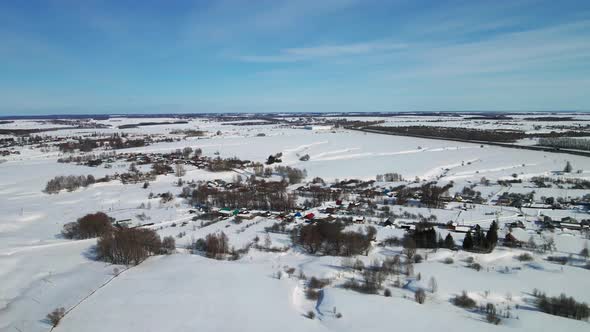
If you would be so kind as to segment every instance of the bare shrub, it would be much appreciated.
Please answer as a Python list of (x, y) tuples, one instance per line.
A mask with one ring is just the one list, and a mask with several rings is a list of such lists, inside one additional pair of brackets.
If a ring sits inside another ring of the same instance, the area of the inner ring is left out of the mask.
[(328, 279), (319, 279), (315, 277), (311, 277), (311, 278), (308, 283), (308, 287), (318, 289), (322, 288), (330, 284), (330, 280)]
[(479, 263), (475, 262), (468, 264), (468, 267), (473, 269), (477, 271), (480, 271), (482, 267)]
[(415, 264), (416, 263), (421, 263), (423, 261), (423, 257), (419, 254), (415, 254), (413, 258)]
[(426, 297), (426, 293), (425, 293), (424, 289), (420, 288), (418, 288), (415, 293), (414, 295), (415, 297), (415, 301), (419, 303), (419, 304), (423, 304), (425, 301)]
[(445, 264), (453, 264), (454, 262), (453, 258), (449, 257), (448, 257), (444, 259), (443, 262)]
[(491, 303), (487, 303), (485, 311), (486, 313), (486, 320), (490, 323), (496, 325), (498, 325), (501, 321), (501, 320), (498, 316), (497, 311), (495, 305)]
[(569, 261), (569, 258), (565, 256), (548, 256), (547, 259), (548, 261), (564, 265)]
[(531, 255), (528, 253), (523, 253), (515, 257), (520, 261), (532, 261), (533, 259), (532, 255)]
[(464, 290), (461, 295), (455, 297), (450, 301), (455, 305), (464, 308), (472, 308), (476, 306), (476, 304), (475, 300), (471, 299)]
[(57, 326), (65, 314), (65, 308), (61, 307), (55, 309), (46, 316), (47, 319), (54, 327)]
[(295, 272), (296, 269), (292, 267), (288, 268), (284, 271), (288, 274), (289, 278), (291, 278)]

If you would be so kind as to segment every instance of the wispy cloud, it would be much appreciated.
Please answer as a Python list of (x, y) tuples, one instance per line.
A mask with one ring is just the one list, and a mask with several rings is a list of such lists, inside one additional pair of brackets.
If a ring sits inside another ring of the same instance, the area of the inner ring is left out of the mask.
[(587, 36), (590, 32), (590, 21), (580, 21), (548, 27), (499, 34), (486, 39), (470, 42), (453, 43), (442, 45), (424, 44), (416, 46), (411, 54), (418, 63), (411, 68), (405, 68), (392, 76), (403, 79), (412, 78), (428, 78), (432, 79), (470, 75), (507, 73), (528, 70), (535, 68), (545, 71), (562, 66), (570, 66), (578, 60), (590, 57), (590, 45), (587, 41)]
[(293, 62), (314, 60), (319, 58), (368, 55), (390, 52), (407, 48), (407, 45), (403, 43), (381, 42), (365, 42), (361, 43), (357, 43), (333, 45), (323, 45), (308, 47), (288, 48), (280, 50), (277, 54), (267, 55), (244, 55), (235, 57), (243, 62)]

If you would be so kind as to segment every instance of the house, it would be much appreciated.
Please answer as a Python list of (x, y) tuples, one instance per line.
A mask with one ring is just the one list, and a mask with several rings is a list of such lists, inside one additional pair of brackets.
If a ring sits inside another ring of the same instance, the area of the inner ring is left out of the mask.
[(568, 216), (561, 218), (561, 223), (570, 223), (575, 224), (573, 223), (577, 224), (579, 222), (576, 219), (569, 216)]
[(460, 233), (469, 233), (467, 232), (471, 231), (472, 227), (471, 226), (459, 225), (458, 225), (453, 228), (454, 233), (455, 232)]
[(332, 214), (336, 212), (336, 208), (332, 207), (328, 207), (325, 209), (325, 213)]
[(399, 226), (399, 228), (404, 229), (409, 231), (411, 230), (415, 230), (415, 224), (401, 223)]
[(472, 226), (464, 225), (460, 225), (456, 222), (452, 222), (450, 220), (446, 225), (449, 230), (459, 233), (466, 233), (472, 230)]
[(365, 221), (365, 217), (363, 216), (357, 216), (353, 218), (353, 222), (358, 223), (364, 223)]
[(580, 230), (582, 229), (582, 225), (578, 223), (569, 223), (561, 222), (560, 225), (562, 229), (576, 230)]
[(306, 214), (304, 218), (309, 221), (313, 220), (315, 217), (314, 213), (309, 213), (307, 214)]
[(336, 218), (331, 215), (326, 215), (328, 216), (319, 216), (313, 221), (320, 222), (329, 222), (335, 220)]
[(524, 243), (524, 241), (519, 240), (516, 236), (511, 233), (508, 233), (503, 240), (503, 242), (504, 246), (511, 247), (522, 247)]
[(392, 226), (395, 224), (390, 220), (392, 219), (388, 218), (383, 222), (382, 221), (381, 226), (385, 227)]
[(250, 213), (250, 211), (243, 209), (236, 215), (239, 217), (243, 219), (253, 219), (256, 215), (254, 213)]
[(226, 208), (223, 208), (216, 212), (218, 212), (218, 214), (225, 216), (231, 216), (233, 211), (229, 208), (225, 207)]
[(522, 221), (518, 220), (510, 223), (505, 224), (510, 228), (518, 228), (525, 229), (525, 226)]

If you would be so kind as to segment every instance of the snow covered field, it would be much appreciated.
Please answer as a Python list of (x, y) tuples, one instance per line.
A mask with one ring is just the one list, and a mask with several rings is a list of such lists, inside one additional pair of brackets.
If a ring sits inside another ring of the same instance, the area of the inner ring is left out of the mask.
[[(266, 252), (253, 249), (237, 261), (219, 261), (191, 254), (184, 248), (194, 240), (222, 230), (237, 249), (267, 235), (264, 229), (278, 221), (262, 216), (237, 224), (228, 219), (202, 227), (202, 221), (188, 211), (193, 208), (178, 196), (182, 188), (173, 184), (179, 179), (172, 174), (158, 176), (146, 190), (139, 184), (123, 184), (119, 181), (97, 183), (73, 191), (50, 195), (42, 192), (48, 180), (59, 175), (92, 175), (97, 178), (127, 171), (129, 163), (117, 160), (110, 168), (84, 166), (56, 161), (65, 155), (55, 148), (16, 147), (17, 152), (0, 158), (0, 212), (0, 331), (48, 331), (52, 328), (44, 316), (58, 306), (70, 310), (54, 331), (291, 331), (379, 331), (395, 328), (413, 332), (436, 328), (464, 331), (498, 329), (588, 331), (589, 323), (541, 313), (529, 303), (534, 287), (552, 296), (563, 293), (590, 304), (589, 270), (584, 268), (578, 254), (588, 241), (579, 231), (557, 230), (550, 235), (556, 243), (554, 255), (573, 256), (577, 263), (561, 265), (547, 261), (547, 254), (533, 253), (533, 261), (522, 262), (515, 258), (526, 250), (499, 247), (491, 254), (476, 254), (463, 251), (418, 249), (425, 260), (415, 265), (414, 274), (401, 289), (390, 286), (395, 280), (386, 281), (394, 296), (368, 295), (341, 288), (343, 281), (360, 276), (341, 268), (341, 257), (310, 255), (296, 247), (284, 252)], [(462, 203), (451, 202), (443, 210), (423, 207), (390, 206), (392, 211), (436, 216), (438, 221), (487, 227), (498, 218), (502, 237), (508, 232), (507, 222), (521, 221), (527, 226), (519, 235), (526, 241), (532, 236), (539, 244), (542, 238), (533, 222), (542, 215), (557, 218), (589, 219), (587, 211), (580, 209), (559, 210), (503, 207), (490, 203), (503, 192), (520, 193), (535, 191), (535, 198), (546, 196), (581, 198), (590, 193), (589, 189), (531, 188), (529, 180), (535, 176), (590, 180), (590, 158), (578, 156), (447, 141), (362, 133), (343, 129), (309, 130), (282, 124), (223, 122), (207, 119), (189, 119), (187, 124), (165, 124), (117, 130), (122, 124), (179, 120), (172, 118), (142, 119), (114, 118), (95, 122), (113, 127), (102, 129), (75, 128), (44, 132), (40, 136), (64, 137), (119, 133), (176, 137), (181, 140), (119, 150), (116, 153), (165, 153), (188, 147), (202, 149), (203, 155), (263, 162), (271, 155), (282, 152), (282, 165), (307, 170), (306, 182), (318, 176), (329, 182), (347, 179), (374, 180), (377, 174), (397, 172), (411, 183), (435, 180), (440, 184), (453, 183), (450, 196), (471, 185), (489, 202), (466, 209)], [(99, 210), (118, 220), (131, 219), (132, 224), (150, 223), (160, 236), (175, 236), (178, 253), (168, 256), (155, 256), (134, 267), (117, 266), (93, 259), (96, 239), (68, 240), (59, 235), (65, 224)], [(482, 306), (489, 302), (512, 313), (499, 326), (488, 324), (481, 314), (454, 306), (449, 300), (464, 290)], [(389, 236), (403, 237), (404, 229), (377, 226), (377, 239), (368, 256), (358, 256), (366, 264), (402, 253), (402, 247), (377, 246)], [(305, 282), (284, 272), (286, 266), (310, 276), (333, 279), (318, 302), (305, 299)], [(251, 169), (215, 173), (187, 165), (184, 180), (234, 180), (237, 174), (251, 175)], [(428, 287), (429, 277), (436, 277), (439, 291), (427, 294), (425, 305), (414, 302), (414, 290)], [(30, 129), (56, 126), (16, 119), (0, 129)], [(273, 246), (291, 246), (288, 234), (269, 233)], [(191, 129), (207, 131), (204, 137), (184, 137), (169, 131)], [(425, 118), (389, 118), (386, 125), (407, 125)], [(147, 195), (171, 191), (176, 197), (168, 204)], [(518, 178), (523, 181), (505, 188), (494, 181)], [(530, 131), (529, 124), (513, 120), (510, 128)], [(483, 266), (480, 272), (466, 266), (469, 256)], [(486, 126), (473, 120), (460, 120), (450, 125)], [(569, 161), (576, 172), (560, 173)], [(452, 233), (460, 247), (464, 234)], [(310, 309), (318, 316), (313, 320), (304, 317)], [(481, 185), (481, 177), (493, 181), (493, 185)], [(444, 238), (449, 231), (440, 229), (438, 233)], [(454, 260), (450, 265), (442, 262), (448, 257)], [(319, 213), (316, 207), (305, 212)], [(307, 153), (309, 161), (299, 160)], [(283, 271), (280, 279), (276, 277), (277, 271)]]

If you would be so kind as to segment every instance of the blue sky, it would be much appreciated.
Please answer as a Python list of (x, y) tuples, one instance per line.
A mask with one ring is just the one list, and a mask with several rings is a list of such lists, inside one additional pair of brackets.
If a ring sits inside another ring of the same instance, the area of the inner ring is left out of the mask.
[(0, 115), (76, 113), (225, 112), (356, 111), (559, 110), (590, 110), (590, 1), (544, 1), (498, 0), (494, 1), (346, 0), (248, 1), (244, 0), (196, 1), (27, 1), (0, 1)]

